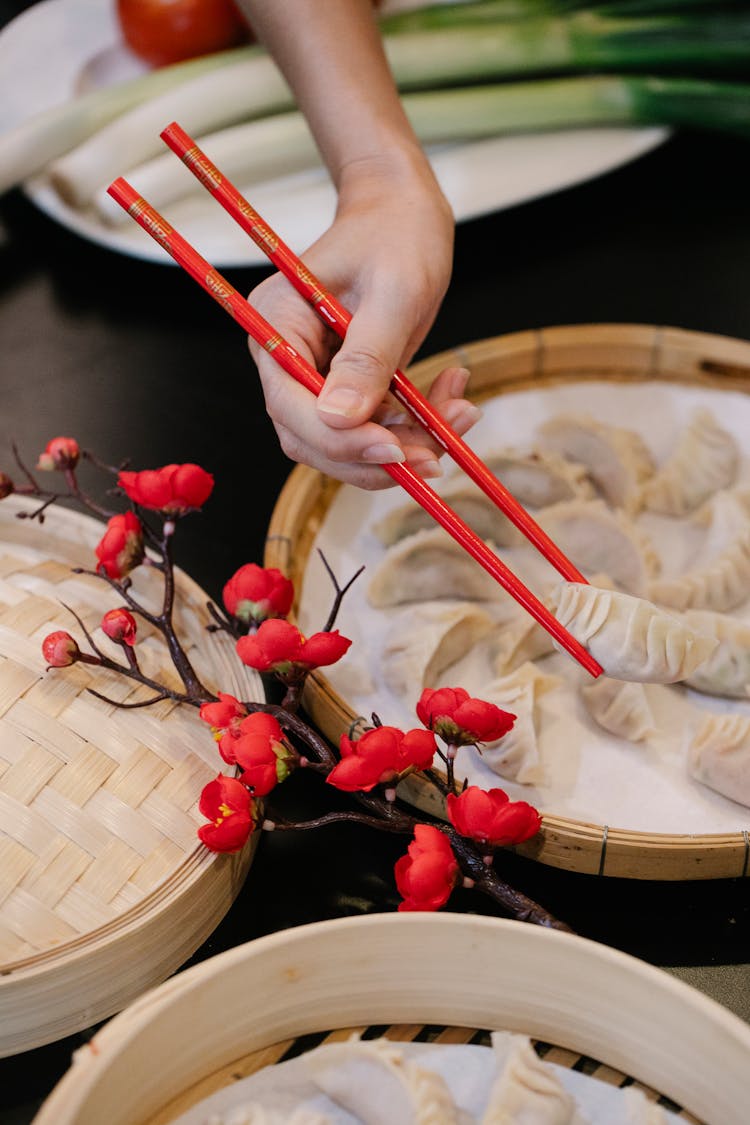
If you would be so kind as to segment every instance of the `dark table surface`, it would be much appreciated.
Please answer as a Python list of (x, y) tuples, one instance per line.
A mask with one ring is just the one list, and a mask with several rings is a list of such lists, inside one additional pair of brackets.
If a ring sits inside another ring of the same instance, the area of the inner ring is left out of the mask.
[[(45, 218), (16, 190), (0, 200), (0, 467), (8, 464), (14, 439), (33, 457), (54, 434), (71, 434), (112, 463), (129, 456), (136, 467), (195, 460), (214, 473), (219, 483), (203, 515), (183, 522), (179, 561), (213, 598), (236, 566), (263, 558), (265, 529), (291, 465), (279, 450), (241, 330), (179, 270), (117, 255), (82, 240)], [(727, 137), (683, 133), (635, 162), (575, 188), (459, 226), (454, 276), (440, 315), (419, 356), (501, 333), (551, 325), (607, 322), (657, 324), (750, 338), (750, 211), (747, 206), (747, 144)], [(506, 878), (584, 935), (665, 968), (750, 1021), (750, 915), (747, 879), (666, 883), (600, 878), (546, 868), (512, 855), (501, 861)], [(349, 824), (305, 835), (303, 847), (293, 833), (265, 834), (240, 898), (193, 961), (279, 929), (334, 917), (392, 910), (398, 905), (391, 870), (404, 842)], [(89, 1031), (0, 1063), (0, 1121), (5, 1125), (29, 1122)], [(317, 798), (292, 778), (285, 797), (289, 809), (313, 813)], [(238, 290), (246, 292), (269, 271), (260, 268), (225, 271)], [(493, 908), (461, 890), (451, 898), (450, 910), (490, 913)], [(25, 4), (0, 5), (0, 25)]]

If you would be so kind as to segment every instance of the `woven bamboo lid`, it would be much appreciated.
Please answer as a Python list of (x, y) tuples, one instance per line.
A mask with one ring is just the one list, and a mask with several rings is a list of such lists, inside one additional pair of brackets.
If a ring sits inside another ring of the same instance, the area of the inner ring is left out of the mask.
[[(116, 701), (132, 703), (153, 694), (139, 684), (87, 664), (45, 671), (41, 640), (54, 629), (67, 629), (84, 643), (72, 609), (95, 634), (103, 613), (119, 604), (112, 589), (96, 576), (72, 574), (72, 566), (92, 567), (103, 525), (91, 518), (59, 507), (49, 511), (44, 526), (15, 516), (31, 505), (12, 496), (0, 503), (0, 1010), (0, 1056), (26, 1050), (82, 1029), (122, 1008), (145, 989), (165, 979), (199, 947), (232, 903), (250, 863), (250, 849), (232, 857), (211, 853), (197, 840), (196, 829), (203, 819), (196, 808), (201, 790), (222, 765), (209, 733), (193, 708), (167, 700), (142, 709), (122, 710), (91, 695), (90, 687)], [(207, 594), (178, 571), (175, 622), (189, 656), (205, 683), (248, 699), (263, 698), (260, 679), (235, 658), (232, 641), (222, 634), (208, 633)], [(148, 674), (179, 685), (159, 634), (139, 623), (138, 657)], [(134, 591), (155, 608), (160, 600), (160, 576), (143, 566), (134, 573)]]
[[(605, 380), (618, 383), (654, 382), (747, 393), (750, 389), (750, 341), (660, 326), (620, 324), (580, 324), (520, 332), (482, 340), (427, 358), (409, 370), (410, 379), (424, 391), (444, 367), (459, 364), (471, 369), (469, 396), (480, 402), (510, 392)], [(542, 830), (515, 851), (547, 865), (589, 874), (642, 879), (678, 880), (747, 877), (750, 872), (750, 834), (743, 827), (722, 832), (696, 833), (688, 823), (684, 832), (646, 832), (560, 815), (552, 808), (544, 810)], [(264, 565), (278, 567), (291, 578), (297, 591), (303, 591), (306, 571), (322, 528), (340, 489), (339, 483), (308, 467), (298, 466), (290, 475), (280, 495), (269, 526)], [(337, 741), (358, 717), (356, 710), (320, 669), (306, 681), (304, 703), (308, 716), (330, 739)], [(435, 798), (434, 789), (417, 773), (400, 785), (400, 796), (427, 812), (441, 817), (445, 809)]]

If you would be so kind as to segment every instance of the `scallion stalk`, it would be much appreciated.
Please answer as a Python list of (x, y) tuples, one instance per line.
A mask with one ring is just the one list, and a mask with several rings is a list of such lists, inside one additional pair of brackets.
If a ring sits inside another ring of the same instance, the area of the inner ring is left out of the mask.
[[(750, 137), (750, 86), (674, 78), (607, 75), (590, 76), (477, 86), (405, 94), (402, 102), (422, 144), (477, 140), (506, 134), (609, 125), (682, 125), (731, 132)], [(267, 120), (248, 122), (200, 139), (200, 145), (228, 178), (246, 186), (262, 178), (273, 178), (318, 161), (317, 152), (303, 116), (295, 111)], [(169, 152), (126, 174), (129, 182), (159, 209), (186, 194), (203, 191)], [(124, 213), (101, 188), (95, 198), (97, 211), (107, 224), (123, 221)]]
[(259, 48), (240, 47), (165, 67), (116, 85), (100, 88), (35, 114), (0, 136), (0, 194), (21, 183), (57, 157), (70, 150), (113, 120), (137, 105), (159, 95), (168, 89), (230, 65), (235, 58), (249, 59), (251, 53), (260, 57), (264, 52)]
[[(620, 71), (655, 68), (658, 60), (664, 68), (730, 65), (746, 58), (750, 16), (714, 21), (707, 17), (688, 22), (671, 18), (631, 21), (606, 19), (591, 12), (581, 12), (567, 19), (541, 20), (533, 23), (473, 25), (386, 36), (385, 47), (394, 76), (401, 92), (450, 87), (530, 75), (608, 70)], [(166, 122), (177, 120), (195, 137), (242, 121), (290, 109), (292, 98), (272, 61), (266, 56), (234, 57), (226, 67), (183, 83), (127, 112), (50, 165), (50, 177), (65, 200), (75, 206), (86, 206), (99, 186), (123, 172), (152, 158), (161, 152), (160, 132)]]

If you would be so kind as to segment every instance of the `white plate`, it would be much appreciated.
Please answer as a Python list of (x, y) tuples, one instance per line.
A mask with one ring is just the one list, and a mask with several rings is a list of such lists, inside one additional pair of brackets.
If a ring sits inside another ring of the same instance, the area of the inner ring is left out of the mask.
[[(439, 180), (459, 222), (518, 204), (584, 181), (642, 155), (665, 140), (669, 131), (661, 127), (621, 128), (586, 129), (500, 138), (431, 150), (430, 155)], [(0, 35), (0, 133), (33, 114), (73, 97), (83, 82), (104, 84), (132, 76), (142, 68), (121, 45), (113, 0), (43, 0), (8, 24)], [(251, 187), (253, 204), (294, 250), (300, 252), (325, 230), (334, 215), (335, 195), (325, 170), (319, 168)], [(169, 207), (169, 219), (216, 267), (266, 265), (265, 257), (209, 195), (182, 200)], [(81, 236), (123, 254), (168, 264), (173, 260), (139, 227), (110, 230), (94, 214), (67, 206), (40, 175), (25, 185), (25, 192), (43, 212)]]

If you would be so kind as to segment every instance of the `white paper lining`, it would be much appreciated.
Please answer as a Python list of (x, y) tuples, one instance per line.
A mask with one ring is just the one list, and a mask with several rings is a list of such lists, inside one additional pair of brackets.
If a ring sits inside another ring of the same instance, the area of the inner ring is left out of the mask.
[[(578, 695), (579, 684), (592, 681), (571, 658), (557, 653), (538, 662), (540, 669), (565, 677), (565, 686), (546, 692), (539, 701), (539, 739), (545, 778), (538, 786), (520, 785), (494, 774), (471, 747), (461, 750), (457, 762), (457, 775), (486, 788), (501, 786), (514, 798), (529, 800), (546, 813), (633, 831), (700, 834), (744, 831), (750, 820), (748, 810), (688, 777), (685, 754), (689, 731), (706, 712), (728, 710), (750, 715), (750, 703), (707, 696), (678, 685), (647, 685), (659, 732), (649, 743), (632, 743), (609, 735), (590, 720)], [(401, 488), (369, 493), (343, 485), (331, 505), (311, 550), (300, 600), (299, 624), (305, 634), (321, 628), (332, 600), (331, 584), (317, 553), (322, 550), (339, 581), (346, 582), (363, 563), (367, 569), (346, 595), (336, 626), (354, 642), (344, 660), (324, 672), (332, 685), (356, 713), (369, 717), (375, 711), (383, 722), (407, 728), (419, 725), (415, 712), (384, 685), (380, 655), (394, 622), (408, 607), (374, 610), (365, 597), (369, 579), (385, 550), (370, 528), (406, 498)], [(737, 441), (742, 453), (738, 484), (750, 484), (750, 459), (745, 451), (750, 427), (750, 397), (742, 393), (654, 381), (629, 384), (585, 381), (505, 394), (483, 404), (484, 416), (469, 435), (470, 444), (483, 457), (502, 447), (530, 448), (539, 424), (559, 413), (588, 414), (604, 422), (637, 430), (661, 465), (698, 408), (706, 406)], [(635, 521), (646, 530), (661, 559), (663, 576), (684, 571), (695, 549), (696, 531), (684, 521), (642, 512)], [(556, 574), (548, 563), (526, 546), (500, 552), (512, 570), (538, 595)], [(479, 649), (440, 679), (443, 686), (461, 686), (479, 697), (488, 678), (486, 658)], [(455, 477), (455, 466), (444, 457), (444, 484)], [(750, 621), (750, 608), (746, 603), (734, 615)]]
[[(300, 1109), (326, 1114), (337, 1125), (356, 1125), (361, 1119), (337, 1105), (317, 1089), (307, 1075), (304, 1055), (273, 1066), (264, 1068), (253, 1075), (215, 1093), (177, 1118), (172, 1125), (208, 1125), (219, 1119), (231, 1120), (230, 1112), (244, 1105), (260, 1106), (287, 1118)], [(444, 1078), (456, 1104), (469, 1120), (479, 1120), (485, 1108), (493, 1080), (503, 1065), (514, 1039), (509, 1033), (494, 1033), (492, 1048), (470, 1045), (437, 1045), (413, 1043), (397, 1044), (405, 1056), (415, 1059), (420, 1066), (438, 1073)], [(587, 1075), (550, 1062), (549, 1065), (590, 1123), (606, 1121), (608, 1125), (633, 1125), (632, 1107), (619, 1088)], [(664, 1119), (671, 1124), (683, 1120), (664, 1108)], [(326, 1052), (325, 1044), (316, 1051)], [(377, 1090), (373, 1090), (373, 1099), (377, 1099)]]

